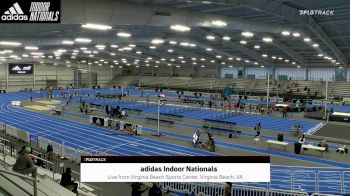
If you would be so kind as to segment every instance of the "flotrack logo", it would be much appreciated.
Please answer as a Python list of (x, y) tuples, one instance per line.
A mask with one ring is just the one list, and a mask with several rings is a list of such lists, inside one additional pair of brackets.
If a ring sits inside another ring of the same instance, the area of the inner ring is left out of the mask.
[(336, 10), (299, 10), (299, 14), (302, 15), (308, 15), (312, 16), (314, 15), (325, 16), (329, 16), (334, 15), (334, 11)]
[(26, 15), (24, 15), (23, 11), (19, 5), (18, 2), (16, 2), (6, 11), (4, 13), (1, 17), (2, 20), (7, 21), (5, 20), (22, 21), (26, 21), (28, 20), (28, 16)]

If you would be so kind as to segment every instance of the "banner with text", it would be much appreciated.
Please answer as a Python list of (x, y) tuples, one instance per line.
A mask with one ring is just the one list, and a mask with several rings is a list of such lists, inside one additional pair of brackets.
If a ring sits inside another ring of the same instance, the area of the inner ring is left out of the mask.
[(216, 156), (214, 157), (208, 156), (137, 156), (81, 156), (81, 181), (84, 182), (270, 182), (270, 157), (266, 156)]
[(2, 0), (0, 10), (0, 22), (3, 23), (60, 23), (61, 10), (60, 0), (37, 0), (33, 1), (27, 0)]

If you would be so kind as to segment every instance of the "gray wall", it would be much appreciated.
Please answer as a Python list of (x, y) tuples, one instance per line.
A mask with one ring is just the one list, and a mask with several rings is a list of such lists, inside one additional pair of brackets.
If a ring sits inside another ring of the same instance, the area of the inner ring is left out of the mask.
[[(26, 88), (38, 89), (42, 88), (46, 86), (46, 80), (57, 80), (58, 86), (63, 87), (74, 83), (74, 72), (76, 68), (71, 67), (69, 68), (64, 65), (57, 65), (57, 66), (37, 63), (39, 64), (34, 64), (34, 74), (30, 75), (9, 75), (7, 65), (2, 63), (0, 66), (0, 89), (6, 89), (10, 91), (15, 91)], [(117, 67), (113, 68), (106, 66), (98, 67), (100, 66), (94, 66), (90, 69), (88, 65), (78, 66), (82, 68), (96, 73), (97, 73), (97, 84), (101, 86), (107, 86), (110, 80), (116, 75), (120, 74), (121, 70)]]

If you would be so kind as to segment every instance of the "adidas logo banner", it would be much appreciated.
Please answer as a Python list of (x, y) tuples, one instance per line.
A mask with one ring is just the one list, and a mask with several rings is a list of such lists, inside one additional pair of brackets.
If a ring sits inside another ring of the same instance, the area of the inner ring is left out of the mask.
[(31, 1), (27, 0), (1, 0), (0, 15), (0, 23), (60, 23), (60, 0), (35, 0)]

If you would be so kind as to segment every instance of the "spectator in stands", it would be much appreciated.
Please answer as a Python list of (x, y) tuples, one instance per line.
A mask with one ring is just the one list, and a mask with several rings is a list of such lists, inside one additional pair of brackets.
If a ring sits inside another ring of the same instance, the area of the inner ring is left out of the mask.
[(210, 109), (212, 109), (212, 108), (213, 103), (211, 99), (208, 104)]
[(226, 182), (224, 189), (224, 196), (231, 196), (232, 183), (230, 182)]
[(260, 122), (256, 124), (258, 125), (255, 126), (256, 133), (255, 138), (260, 136), (261, 127), (261, 123)]
[(160, 188), (157, 183), (152, 183), (153, 185), (149, 190), (148, 196), (162, 196), (162, 192)]
[(14, 171), (18, 173), (26, 175), (30, 173), (31, 173), (34, 178), (36, 177), (37, 169), (34, 165), (34, 164), (29, 154), (31, 150), (31, 148), (29, 147), (24, 147), (20, 152), (18, 157), (12, 169)]
[(72, 180), (71, 173), (71, 168), (67, 167), (69, 168), (66, 168), (66, 170), (62, 175), (60, 183), (61, 186), (65, 187), (70, 190), (75, 191), (77, 190), (78, 184), (73, 181), (75, 180)]
[(148, 189), (142, 190), (141, 189), (141, 183), (137, 182), (133, 182), (135, 183), (131, 183), (132, 192), (131, 196), (141, 196), (143, 192), (144, 192)]
[(47, 156), (48, 161), (52, 161), (53, 159), (53, 147), (51, 143), (48, 143), (47, 148), (47, 152), (46, 150)]
[(37, 159), (35, 164), (36, 166), (45, 168), (45, 166), (44, 161), (40, 158), (42, 158), (41, 154), (38, 154), (38, 159)]

